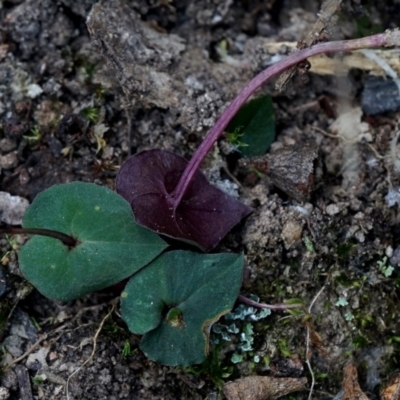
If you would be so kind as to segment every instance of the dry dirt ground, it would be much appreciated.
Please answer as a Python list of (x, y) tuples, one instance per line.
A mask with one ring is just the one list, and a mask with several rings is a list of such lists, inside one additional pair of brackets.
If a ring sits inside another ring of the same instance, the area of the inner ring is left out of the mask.
[[(256, 322), (240, 321), (241, 332), (231, 335), (232, 341), (215, 346), (205, 364), (188, 368), (168, 368), (147, 360), (137, 347), (140, 338), (129, 333), (119, 315), (115, 291), (103, 291), (63, 305), (46, 299), (25, 282), (18, 269), (18, 250), (26, 237), (0, 237), (1, 276), (0, 335), (1, 356), (0, 399), (91, 400), (142, 399), (221, 399), (223, 382), (251, 375), (305, 376), (311, 383), (311, 374), (305, 363), (308, 358), (315, 377), (314, 399), (332, 399), (340, 392), (344, 365), (351, 359), (358, 367), (360, 385), (370, 399), (377, 399), (386, 381), (400, 369), (400, 265), (399, 164), (396, 138), (400, 113), (395, 108), (372, 116), (360, 109), (363, 89), (370, 73), (356, 69), (344, 74), (310, 74), (291, 80), (285, 92), (275, 93), (272, 83), (261, 90), (273, 96), (277, 138), (272, 151), (310, 139), (319, 144), (323, 175), (310, 200), (300, 204), (272, 186), (269, 180), (239, 167), (222, 141), (202, 170), (225, 181), (229, 170), (240, 182), (240, 199), (254, 208), (254, 213), (228, 236), (217, 250), (245, 253), (246, 263), (243, 293), (256, 295), (269, 304), (297, 298), (306, 305), (302, 311), (289, 313), (277, 312)], [(170, 150), (189, 158), (224, 107), (245, 82), (274, 59), (267, 44), (298, 41), (311, 29), (321, 4), (316, 1), (143, 0), (105, 1), (91, 12), (95, 0), (0, 0), (0, 190), (32, 201), (37, 194), (54, 184), (75, 181), (93, 182), (113, 188), (117, 169), (131, 153), (155, 147)], [(329, 39), (348, 38), (400, 25), (400, 5), (395, 1), (382, 2), (344, 2), (343, 11), (328, 32)], [(240, 335), (245, 330), (251, 349), (244, 347)], [(294, 394), (290, 398), (307, 398), (308, 390)], [(90, 12), (91, 41), (86, 23)], [(279, 53), (286, 54), (289, 47), (282, 46)], [(220, 51), (226, 44), (227, 55)]]

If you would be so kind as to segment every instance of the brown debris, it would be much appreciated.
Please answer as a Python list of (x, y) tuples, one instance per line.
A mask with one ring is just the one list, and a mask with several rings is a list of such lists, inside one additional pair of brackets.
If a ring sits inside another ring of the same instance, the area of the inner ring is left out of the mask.
[(268, 176), (273, 184), (291, 197), (300, 202), (308, 200), (315, 187), (315, 183), (320, 179), (322, 172), (320, 165), (318, 154), (318, 147), (314, 142), (307, 141), (293, 146), (288, 146), (268, 155), (251, 158), (240, 162), (244, 166), (251, 166)]
[(305, 390), (305, 385), (307, 381), (306, 377), (300, 378), (282, 378), (259, 376), (251, 376), (228, 383), (224, 385), (223, 392), (228, 400), (273, 400), (293, 392)]
[(357, 369), (354, 363), (350, 362), (345, 365), (343, 372), (344, 376), (342, 383), (342, 389), (343, 393), (339, 400), (370, 400), (361, 389), (358, 382), (358, 376)]
[(290, 358), (284, 358), (271, 361), (269, 365), (272, 373), (275, 377), (288, 377), (297, 378), (304, 374), (304, 367), (299, 355), (295, 354)]
[[(382, 69), (376, 62), (371, 59), (366, 57), (363, 53), (359, 51), (349, 53), (345, 53), (341, 58), (333, 58), (325, 54), (315, 56), (309, 59), (311, 66), (310, 72), (321, 75), (327, 75), (346, 76), (351, 69), (358, 69), (363, 71), (367, 71), (370, 75), (377, 76), (384, 76)], [(370, 49), (369, 51), (378, 58), (382, 59), (393, 69), (398, 73), (400, 72), (400, 51), (397, 47), (390, 49)], [(284, 48), (292, 52), (296, 49), (296, 42), (267, 42), (262, 44), (262, 49), (272, 55), (279, 54)]]
[[(340, 8), (341, 0), (326, 0), (322, 5), (320, 12), (318, 14), (318, 19), (314, 25), (312, 29), (308, 34), (305, 39), (298, 42), (297, 47), (301, 49), (304, 48), (309, 47), (319, 41), (326, 40), (325, 36), (333, 19), (335, 13)], [(297, 71), (297, 66), (293, 66), (281, 74), (277, 80), (275, 87), (277, 91), (281, 92), (285, 89), (286, 85), (290, 79)]]
[(385, 387), (380, 391), (381, 400), (400, 400), (400, 373), (393, 375), (389, 380)]
[(309, 334), (309, 338), (311, 349), (308, 355), (307, 354), (308, 359), (310, 359), (312, 355), (312, 351), (316, 351), (321, 357), (330, 358), (330, 356), (326, 348), (325, 347), (322, 339), (318, 332), (315, 331), (312, 320), (308, 318), (304, 323), (308, 330)]

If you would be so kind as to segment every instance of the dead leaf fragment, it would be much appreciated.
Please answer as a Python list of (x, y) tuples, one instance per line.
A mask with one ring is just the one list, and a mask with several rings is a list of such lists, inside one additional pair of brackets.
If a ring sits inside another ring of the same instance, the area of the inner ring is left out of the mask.
[(400, 400), (400, 374), (395, 374), (397, 375), (392, 376), (389, 380), (385, 387), (381, 390), (380, 395), (381, 400)]
[(253, 376), (236, 380), (236, 381), (226, 383), (223, 388), (223, 392), (228, 400), (274, 400), (293, 392), (305, 390), (305, 385), (307, 381), (306, 377), (300, 378), (282, 378), (259, 376)]
[(271, 154), (244, 159), (239, 163), (243, 166), (250, 166), (267, 175), (273, 184), (291, 197), (295, 199), (299, 202), (303, 202), (308, 200), (317, 183), (321, 180), (322, 173), (321, 160), (319, 156), (319, 147), (316, 143), (309, 141), (304, 141), (292, 146), (287, 146), (278, 150)]
[(352, 362), (350, 362), (345, 365), (343, 372), (344, 375), (342, 383), (342, 395), (339, 400), (370, 400), (361, 389), (358, 382), (358, 375), (356, 365)]

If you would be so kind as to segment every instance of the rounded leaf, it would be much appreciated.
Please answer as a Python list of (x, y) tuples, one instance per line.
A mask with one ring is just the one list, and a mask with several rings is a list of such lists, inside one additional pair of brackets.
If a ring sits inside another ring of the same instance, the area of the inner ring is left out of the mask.
[(173, 199), (171, 195), (188, 163), (184, 158), (165, 150), (154, 149), (147, 151), (143, 151), (130, 157), (122, 166), (118, 173), (116, 181), (116, 191), (129, 202), (133, 210), (137, 223), (159, 233), (194, 244), (206, 251), (213, 249), (226, 235), (230, 230), (252, 211), (252, 209), (210, 184), (204, 174), (199, 171), (196, 172), (188, 189), (177, 209), (172, 208)]
[(274, 110), (272, 100), (269, 94), (261, 97), (251, 100), (242, 107), (229, 124), (225, 131), (232, 133), (237, 132), (240, 142), (246, 144), (238, 149), (243, 157), (251, 157), (264, 154), (269, 148), (275, 139), (275, 127)]
[(130, 279), (121, 296), (121, 314), (132, 333), (145, 334), (140, 344), (142, 351), (151, 359), (166, 365), (187, 365), (201, 363), (206, 357), (208, 350), (209, 331), (212, 324), (231, 309), (239, 293), (242, 280), (243, 256), (236, 254), (219, 254), (207, 255), (184, 251), (172, 251), (162, 255), (145, 268), (137, 273)]
[(60, 241), (49, 237), (35, 236), (28, 241), (19, 252), (19, 261), (22, 274), (44, 295), (52, 299), (68, 301), (115, 284), (128, 277), (147, 264), (167, 247), (166, 243), (157, 235), (135, 223), (131, 208), (123, 198), (109, 189), (90, 183), (75, 182), (67, 184), (53, 186), (37, 196), (24, 215), (23, 224), (24, 228), (40, 228), (60, 231), (75, 238), (79, 242), (75, 247), (69, 248)]

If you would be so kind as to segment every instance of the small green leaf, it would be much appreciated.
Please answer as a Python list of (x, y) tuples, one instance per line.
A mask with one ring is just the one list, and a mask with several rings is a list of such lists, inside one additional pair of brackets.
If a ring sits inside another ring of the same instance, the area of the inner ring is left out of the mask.
[(226, 130), (229, 134), (234, 134), (240, 138), (240, 142), (247, 145), (238, 147), (240, 152), (244, 157), (250, 157), (264, 154), (269, 148), (275, 138), (275, 125), (273, 104), (270, 96), (266, 95), (256, 99), (251, 100), (242, 107), (229, 124)]
[(291, 305), (295, 304), (304, 305), (304, 300), (300, 298), (290, 298), (292, 299), (288, 299), (284, 301), (284, 304)]
[(234, 353), (231, 358), (231, 362), (235, 364), (242, 362), (244, 357), (243, 354)]
[(336, 306), (340, 306), (343, 307), (348, 305), (349, 304), (347, 300), (343, 297), (339, 297), (339, 298), (335, 304)]
[(97, 185), (88, 183), (75, 182), (67, 184), (54, 186), (39, 194), (25, 213), (23, 223), (24, 228), (41, 228), (59, 231), (78, 239), (78, 245), (70, 249), (59, 240), (41, 236), (34, 236), (22, 248), (19, 254), (20, 268), (25, 277), (45, 296), (55, 300), (68, 301), (115, 284), (130, 276), (148, 263), (167, 247), (165, 242), (152, 232), (137, 225), (129, 205), (125, 200), (113, 191)]
[(174, 251), (163, 254), (145, 268), (134, 275), (127, 284), (121, 296), (121, 314), (132, 333), (145, 334), (140, 344), (142, 351), (151, 359), (166, 365), (188, 365), (201, 363), (207, 356), (210, 327), (223, 315), (230, 311), (238, 295), (242, 279), (243, 256), (235, 254), (219, 254), (209, 255), (183, 251)]

